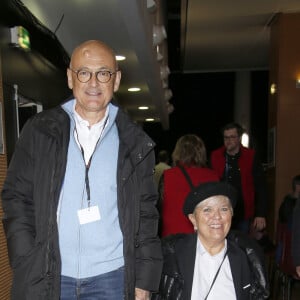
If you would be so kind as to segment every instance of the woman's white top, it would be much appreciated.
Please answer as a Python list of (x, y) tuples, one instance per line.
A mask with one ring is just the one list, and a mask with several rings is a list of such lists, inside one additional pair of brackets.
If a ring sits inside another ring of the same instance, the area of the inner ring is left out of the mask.
[[(209, 290), (214, 278), (223, 259), (227, 249), (227, 242), (225, 239), (225, 246), (220, 253), (213, 256), (208, 253), (203, 246), (198, 237), (197, 244), (194, 272), (192, 288), (191, 300), (204, 300)], [(232, 277), (231, 268), (229, 262), (228, 256), (226, 256), (219, 273), (211, 290), (207, 299), (208, 300), (224, 299), (229, 300), (236, 300), (235, 290)]]

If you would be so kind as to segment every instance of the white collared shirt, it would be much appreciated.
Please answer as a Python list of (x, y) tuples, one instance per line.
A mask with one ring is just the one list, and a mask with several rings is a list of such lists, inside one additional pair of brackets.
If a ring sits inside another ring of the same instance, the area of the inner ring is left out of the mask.
[(83, 148), (84, 152), (84, 158), (87, 165), (88, 162), (95, 149), (95, 148), (100, 137), (102, 138), (101, 134), (102, 134), (104, 129), (103, 126), (108, 126), (108, 121), (107, 119), (109, 111), (109, 105), (107, 107), (104, 118), (94, 125), (90, 126), (88, 121), (83, 119), (75, 110), (75, 103), (73, 108), (75, 123), (76, 130), (75, 128), (74, 132), (74, 136), (78, 146)]
[[(212, 256), (207, 252), (201, 243), (198, 237), (197, 240), (196, 257), (195, 261), (194, 274), (192, 287), (191, 300), (204, 300), (209, 290), (215, 276), (226, 252), (227, 246), (227, 242), (225, 239), (225, 246), (219, 254)], [(236, 300), (236, 295), (230, 266), (228, 256), (226, 256), (219, 273), (211, 290), (207, 299), (210, 300), (222, 299), (231, 300)]]

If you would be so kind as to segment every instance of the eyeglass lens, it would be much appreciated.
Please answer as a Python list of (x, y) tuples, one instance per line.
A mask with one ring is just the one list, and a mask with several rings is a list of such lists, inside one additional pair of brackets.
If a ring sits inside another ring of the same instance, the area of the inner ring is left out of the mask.
[(92, 77), (93, 74), (95, 73), (96, 77), (99, 82), (105, 83), (109, 81), (113, 73), (109, 71), (105, 70), (103, 70), (95, 72), (85, 70), (79, 70), (75, 73), (77, 73), (77, 77), (79, 81), (85, 83), (89, 81)]

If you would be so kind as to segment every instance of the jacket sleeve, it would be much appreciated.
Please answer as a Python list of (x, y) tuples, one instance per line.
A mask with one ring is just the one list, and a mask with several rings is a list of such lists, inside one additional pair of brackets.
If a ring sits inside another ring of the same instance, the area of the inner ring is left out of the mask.
[(160, 240), (157, 234), (158, 232), (158, 228), (159, 214), (156, 206), (158, 198), (157, 187), (156, 187), (153, 179), (154, 157), (154, 151), (147, 155), (139, 167), (138, 174), (140, 187), (139, 200), (140, 205), (138, 231), (136, 239), (137, 239), (136, 252), (136, 287), (146, 290), (153, 291), (158, 290), (162, 265), (162, 253)]
[(159, 215), (159, 219), (158, 232), (159, 237), (161, 237), (162, 231), (162, 212), (163, 204), (164, 186), (164, 175), (163, 173), (159, 180), (158, 191), (159, 195), (157, 204), (156, 206), (158, 210)]
[(266, 217), (267, 205), (267, 195), (266, 182), (264, 173), (261, 162), (260, 161), (256, 153), (254, 154), (253, 165), (253, 176), (255, 192), (255, 217)]
[(35, 221), (33, 201), (33, 186), (32, 182), (33, 174), (33, 168), (34, 162), (31, 154), (32, 144), (32, 138), (30, 120), (24, 127), (21, 135), (16, 145), (14, 153), (8, 169), (2, 192), (2, 204), (4, 213), (3, 222), (7, 240), (8, 252), (10, 263), (13, 268), (21, 261), (22, 257), (26, 255), (33, 247), (35, 235)]
[(265, 260), (264, 255), (262, 250), (255, 240), (250, 238), (242, 233), (236, 231), (232, 231), (229, 236), (229, 238), (234, 238), (234, 240), (237, 244), (245, 253), (247, 257), (248, 263), (252, 277), (252, 285), (250, 293), (253, 295), (253, 299), (257, 299), (258, 300), (263, 299), (267, 299), (269, 296), (269, 285), (267, 273), (265, 264)]
[(177, 260), (175, 245), (177, 240), (185, 236), (182, 234), (177, 234), (175, 235), (170, 235), (162, 239), (162, 248), (164, 260), (163, 267), (160, 284), (158, 292), (152, 294), (151, 300), (168, 300), (174, 299), (178, 300), (182, 299), (184, 281), (180, 272)]

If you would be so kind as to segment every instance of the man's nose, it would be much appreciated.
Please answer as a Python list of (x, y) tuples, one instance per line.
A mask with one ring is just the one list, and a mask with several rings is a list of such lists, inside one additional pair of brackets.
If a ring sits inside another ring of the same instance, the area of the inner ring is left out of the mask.
[(97, 79), (97, 74), (96, 73), (92, 73), (91, 79), (89, 80), (89, 84), (93, 86), (95, 86), (99, 84), (99, 81)]

